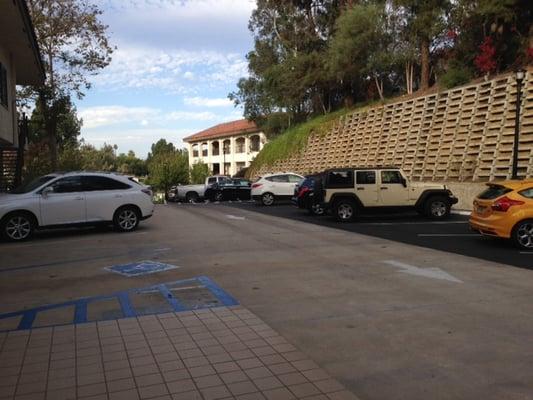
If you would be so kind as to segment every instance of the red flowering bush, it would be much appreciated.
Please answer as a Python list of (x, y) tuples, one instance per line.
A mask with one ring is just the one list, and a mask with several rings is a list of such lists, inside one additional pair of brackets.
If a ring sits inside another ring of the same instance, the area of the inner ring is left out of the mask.
[(496, 70), (497, 63), (495, 58), (496, 54), (496, 49), (493, 43), (492, 38), (487, 36), (482, 43), (479, 48), (480, 52), (474, 59), (474, 63), (477, 69), (484, 74), (488, 74)]
[(527, 50), (527, 54), (528, 62), (533, 62), (533, 47), (529, 47)]

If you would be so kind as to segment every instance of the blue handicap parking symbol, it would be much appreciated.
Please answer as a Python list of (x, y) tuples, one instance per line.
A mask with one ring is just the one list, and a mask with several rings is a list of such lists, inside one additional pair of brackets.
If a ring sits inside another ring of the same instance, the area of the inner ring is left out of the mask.
[(167, 270), (179, 268), (179, 267), (173, 265), (152, 261), (141, 261), (139, 262), (131, 263), (127, 264), (117, 265), (105, 268), (106, 270), (126, 276), (130, 277), (139, 276), (165, 271)]

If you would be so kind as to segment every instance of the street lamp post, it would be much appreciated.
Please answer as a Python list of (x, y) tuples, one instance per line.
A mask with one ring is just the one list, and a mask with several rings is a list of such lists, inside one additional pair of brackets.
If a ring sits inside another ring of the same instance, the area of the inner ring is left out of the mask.
[(517, 71), (515, 76), (516, 80), (516, 99), (515, 122), (514, 142), (513, 149), (512, 172), (512, 179), (518, 179), (518, 161), (519, 139), (519, 121), (520, 115), (521, 97), (522, 83), (525, 75), (525, 71), (521, 69)]
[(226, 148), (224, 144), (223, 145), (223, 160), (222, 175), (225, 175), (225, 164), (226, 164), (225, 162)]

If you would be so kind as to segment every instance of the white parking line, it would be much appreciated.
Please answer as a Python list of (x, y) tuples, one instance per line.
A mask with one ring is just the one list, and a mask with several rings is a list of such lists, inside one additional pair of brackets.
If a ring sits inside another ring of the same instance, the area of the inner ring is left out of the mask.
[(417, 236), (422, 237), (475, 237), (482, 236), (479, 234), (417, 234)]
[(451, 214), (467, 216), (470, 216), (471, 212), (472, 211), (462, 210), (453, 210), (452, 209)]
[(245, 220), (245, 217), (243, 216), (235, 216), (230, 214), (226, 214), (226, 216), (228, 219), (239, 220)]
[(427, 225), (436, 224), (434, 225), (447, 224), (468, 224), (468, 221), (412, 221), (408, 222), (357, 222), (354, 224), (359, 225), (421, 225), (419, 224)]

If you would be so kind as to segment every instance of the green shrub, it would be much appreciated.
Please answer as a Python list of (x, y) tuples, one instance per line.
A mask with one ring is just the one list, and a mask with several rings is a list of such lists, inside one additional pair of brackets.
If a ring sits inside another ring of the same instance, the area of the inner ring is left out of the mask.
[(442, 88), (447, 89), (462, 85), (467, 83), (471, 80), (473, 76), (471, 72), (467, 67), (460, 65), (452, 64), (444, 74), (439, 78), (439, 83)]

